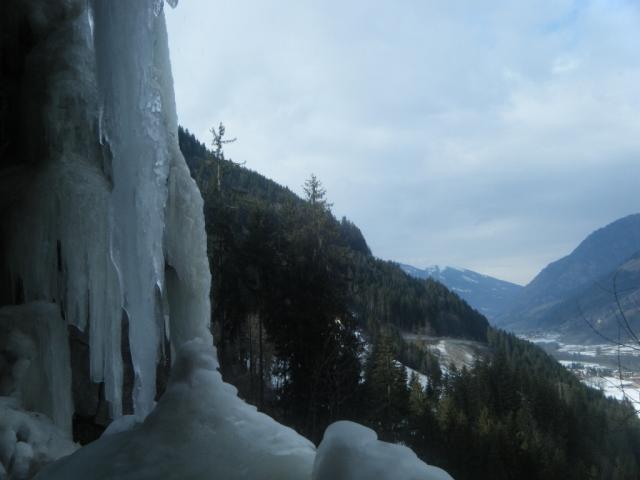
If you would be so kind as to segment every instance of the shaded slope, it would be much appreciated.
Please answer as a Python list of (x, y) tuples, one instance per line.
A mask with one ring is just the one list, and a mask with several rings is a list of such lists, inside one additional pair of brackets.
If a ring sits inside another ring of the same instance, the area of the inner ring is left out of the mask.
[[(575, 314), (565, 316), (572, 307), (574, 311), (578, 308), (591, 317), (587, 307), (602, 311), (615, 307), (615, 298), (611, 293), (613, 275), (621, 266), (640, 251), (640, 214), (635, 214), (620, 219), (592, 233), (569, 255), (545, 267), (520, 293), (510, 309), (496, 318), (496, 323), (507, 328), (522, 330), (542, 328), (567, 328), (567, 323), (575, 322)], [(604, 288), (609, 290), (609, 294), (597, 293)]]
[(421, 269), (409, 265), (399, 264), (404, 271), (417, 278), (432, 278), (442, 283), (489, 319), (492, 320), (510, 307), (513, 301), (523, 287), (519, 285), (466, 269), (460, 269), (447, 266), (443, 267), (433, 266)]

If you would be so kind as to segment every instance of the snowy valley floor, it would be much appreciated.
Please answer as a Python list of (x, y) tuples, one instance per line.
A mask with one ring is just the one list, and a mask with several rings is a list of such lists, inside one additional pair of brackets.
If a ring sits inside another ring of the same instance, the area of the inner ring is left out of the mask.
[(552, 333), (522, 334), (518, 336), (538, 345), (555, 358), (564, 366), (571, 371), (586, 385), (603, 391), (608, 397), (630, 401), (640, 416), (640, 346), (629, 345), (619, 346), (612, 344), (577, 344), (563, 343), (560, 339), (560, 335)]

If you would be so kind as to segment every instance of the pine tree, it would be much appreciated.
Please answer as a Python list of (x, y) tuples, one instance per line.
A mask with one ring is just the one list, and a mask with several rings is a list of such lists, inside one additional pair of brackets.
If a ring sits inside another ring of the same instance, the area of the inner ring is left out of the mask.
[(395, 360), (396, 356), (391, 339), (388, 335), (382, 334), (377, 340), (368, 359), (365, 382), (369, 409), (369, 417), (383, 439), (396, 440), (400, 438), (400, 431), (406, 417), (408, 410), (409, 391), (407, 387), (407, 376), (405, 368)]
[(322, 210), (330, 210), (332, 205), (326, 201), (326, 190), (316, 175), (312, 173), (309, 179), (306, 180), (303, 187), (306, 199), (309, 204)]
[(411, 375), (409, 382), (409, 405), (408, 403), (409, 414), (414, 417), (420, 417), (423, 413), (426, 407), (426, 396), (422, 385), (416, 372), (415, 371), (411, 373)]

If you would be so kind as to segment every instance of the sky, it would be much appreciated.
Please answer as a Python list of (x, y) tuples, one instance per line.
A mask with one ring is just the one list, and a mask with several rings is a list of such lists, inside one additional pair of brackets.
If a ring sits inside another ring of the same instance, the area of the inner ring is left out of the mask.
[(226, 155), (301, 194), (304, 181), (314, 172), (324, 184), (336, 217), (346, 216), (360, 227), (375, 256), (421, 267), (433, 264), (459, 266), (525, 285), (547, 264), (571, 252), (589, 233), (625, 215), (640, 212), (640, 3), (635, 0), (532, 0), (528, 1), (342, 0), (238, 0), (232, 1), (182, 0), (176, 9), (166, 8), (170, 47), (179, 122), (209, 145), (211, 127), (223, 121), (228, 135), (239, 139), (225, 148)]

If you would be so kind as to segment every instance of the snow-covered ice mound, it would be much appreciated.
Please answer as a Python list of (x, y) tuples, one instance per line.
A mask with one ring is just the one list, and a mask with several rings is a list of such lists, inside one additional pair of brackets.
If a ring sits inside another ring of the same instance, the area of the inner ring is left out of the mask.
[(43, 466), (76, 450), (79, 446), (72, 442), (68, 434), (63, 431), (44, 415), (40, 413), (24, 411), (18, 399), (10, 397), (0, 397), (0, 479), (22, 480), (30, 478)]
[(341, 421), (328, 426), (318, 450), (313, 472), (313, 480), (452, 480), (451, 476), (439, 468), (427, 465), (419, 459), (411, 449), (400, 445), (379, 441), (376, 434), (373, 430), (349, 421)]
[(283, 426), (238, 398), (236, 389), (222, 380), (213, 348), (204, 342), (195, 340), (185, 344), (178, 355), (167, 390), (151, 414), (139, 425), (127, 431), (106, 435), (72, 455), (45, 468), (36, 478), (65, 480), (80, 479), (137, 479), (266, 479), (307, 479), (311, 477), (315, 453), (314, 444), (291, 429)]

